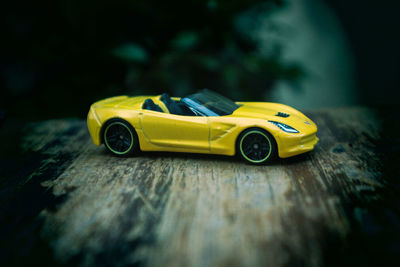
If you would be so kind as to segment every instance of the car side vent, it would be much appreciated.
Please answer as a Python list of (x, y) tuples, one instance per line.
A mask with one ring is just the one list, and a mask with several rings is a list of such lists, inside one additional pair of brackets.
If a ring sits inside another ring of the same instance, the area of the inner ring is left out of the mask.
[(285, 113), (281, 112), (277, 112), (279, 113), (275, 114), (275, 116), (286, 118), (290, 116), (290, 114)]

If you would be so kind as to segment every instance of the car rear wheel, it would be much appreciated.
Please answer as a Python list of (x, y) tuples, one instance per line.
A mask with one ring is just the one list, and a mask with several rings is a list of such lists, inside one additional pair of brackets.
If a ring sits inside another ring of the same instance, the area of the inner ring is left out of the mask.
[(116, 155), (120, 156), (124, 156), (132, 154), (139, 149), (139, 145), (137, 135), (135, 130), (130, 124), (123, 120), (117, 119), (113, 119), (106, 124), (103, 133), (103, 138), (105, 146), (110, 152)]
[(276, 145), (275, 141), (271, 135), (267, 132), (261, 129), (257, 128), (250, 128), (241, 133), (238, 139), (237, 150), (240, 154), (243, 159), (250, 163), (259, 165), (267, 162), (276, 156)]

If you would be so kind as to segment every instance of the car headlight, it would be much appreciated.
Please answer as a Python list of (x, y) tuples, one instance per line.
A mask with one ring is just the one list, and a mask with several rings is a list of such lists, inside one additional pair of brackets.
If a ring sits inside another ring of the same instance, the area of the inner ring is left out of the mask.
[(292, 133), (299, 133), (299, 131), (290, 126), (287, 125), (279, 122), (273, 121), (268, 121), (271, 123), (277, 126), (282, 130), (285, 132)]

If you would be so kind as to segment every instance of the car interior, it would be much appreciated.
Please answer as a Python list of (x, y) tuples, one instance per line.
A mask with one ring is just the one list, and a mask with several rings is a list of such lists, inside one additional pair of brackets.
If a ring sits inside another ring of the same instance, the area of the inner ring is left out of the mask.
[(142, 109), (151, 110), (160, 112), (164, 112), (163, 111), (159, 105), (155, 104), (153, 100), (149, 98), (145, 100), (142, 106)]
[[(170, 114), (180, 115), (187, 116), (195, 116), (198, 114), (196, 114), (189, 108), (185, 105), (179, 101), (174, 101), (176, 100), (171, 99), (169, 95), (165, 93), (163, 93), (160, 97), (160, 99), (164, 104), (168, 110)], [(154, 101), (149, 98), (144, 101), (142, 108), (145, 109), (154, 111), (163, 112), (163, 111), (160, 106), (154, 103)]]

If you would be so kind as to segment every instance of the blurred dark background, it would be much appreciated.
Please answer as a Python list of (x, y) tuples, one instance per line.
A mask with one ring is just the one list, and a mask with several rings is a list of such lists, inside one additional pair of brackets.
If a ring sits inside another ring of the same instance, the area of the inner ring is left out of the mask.
[(293, 0), (209, 0), (173, 1), (139, 0), (35, 1), (17, 0), (6, 3), (1, 10), (2, 30), (0, 109), (6, 111), (9, 116), (33, 120), (62, 117), (85, 117), (91, 103), (102, 98), (117, 95), (158, 94), (166, 92), (176, 96), (181, 96), (203, 88), (212, 89), (236, 100), (270, 100), (283, 102), (299, 108), (315, 108), (354, 105), (396, 105), (398, 101), (400, 40), (398, 30), (400, 20), (397, 14), (399, 5), (397, 1)]

